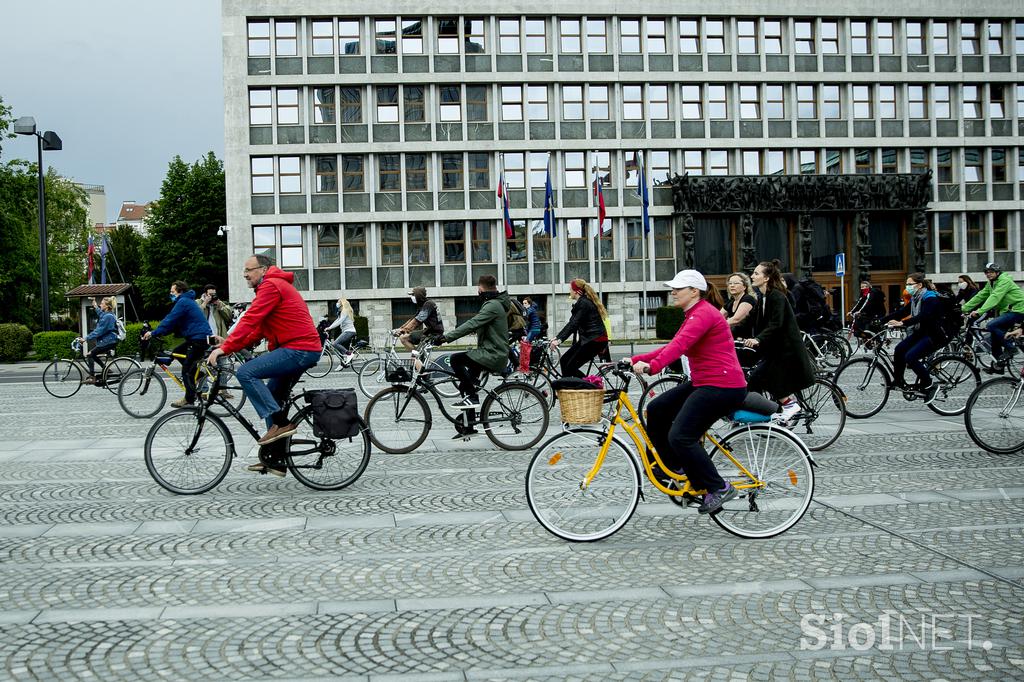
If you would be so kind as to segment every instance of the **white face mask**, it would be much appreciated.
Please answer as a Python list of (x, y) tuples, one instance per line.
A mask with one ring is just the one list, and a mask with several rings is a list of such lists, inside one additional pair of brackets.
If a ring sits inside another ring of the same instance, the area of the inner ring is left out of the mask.
[(414, 295), (410, 295), (410, 299), (413, 303), (417, 303), (417, 300), (415, 296)]
[(967, 288), (967, 283), (965, 282), (959, 282), (958, 284), (958, 288), (959, 290), (963, 290)]

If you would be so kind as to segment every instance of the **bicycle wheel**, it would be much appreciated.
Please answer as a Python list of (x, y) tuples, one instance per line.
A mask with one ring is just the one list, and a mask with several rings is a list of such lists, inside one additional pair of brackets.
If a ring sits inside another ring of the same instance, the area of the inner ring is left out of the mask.
[(83, 371), (78, 364), (70, 360), (59, 359), (53, 361), (44, 369), (42, 377), (44, 388), (49, 394), (57, 398), (69, 398), (78, 392), (82, 385), (83, 377)]
[(508, 382), (500, 385), (488, 393), (481, 406), (480, 413), (480, 421), (489, 439), (501, 449), (516, 451), (531, 448), (539, 442), (546, 433), (549, 422), (549, 405), (546, 398), (535, 388), (528, 384), (516, 382)]
[(834, 383), (846, 398), (845, 409), (847, 416), (856, 419), (864, 419), (877, 414), (885, 405), (889, 397), (890, 389), (890, 378), (877, 359), (872, 357), (859, 357), (850, 360), (843, 364), (835, 374)]
[[(210, 411), (220, 417), (225, 417), (231, 414), (222, 403), (229, 403), (236, 411), (240, 411), (246, 402), (247, 397), (234, 371), (226, 368), (221, 370), (220, 375), (221, 388), (218, 393), (217, 402), (210, 406)], [(206, 379), (207, 383), (212, 381), (212, 377)], [(202, 395), (206, 392), (204, 388)]]
[(827, 380), (818, 379), (809, 387), (804, 389), (797, 394), (801, 412), (791, 420), (789, 430), (798, 435), (810, 451), (820, 451), (832, 445), (838, 438), (845, 427), (846, 417), (843, 394), (836, 386)]
[(636, 408), (641, 419), (641, 423), (646, 427), (646, 409), (651, 400), (660, 395), (680, 385), (689, 379), (680, 375), (666, 375), (647, 385)]
[[(599, 368), (597, 374), (604, 380), (604, 387), (605, 391), (614, 390), (617, 396), (625, 384), (624, 380), (614, 374), (615, 364), (608, 364)], [(627, 393), (635, 407), (642, 399), (647, 389), (647, 383), (640, 375), (634, 375), (629, 383), (629, 389)], [(605, 402), (602, 409), (602, 415), (605, 419), (612, 420), (617, 406), (617, 400), (612, 399)]]
[(1024, 449), (1024, 380), (1005, 377), (998, 377), (985, 382), (975, 389), (967, 403), (964, 415), (967, 431), (973, 441), (984, 450), (996, 454), (1010, 454)]
[(616, 438), (612, 439), (599, 469), (588, 485), (583, 480), (594, 467), (606, 434), (596, 429), (581, 428), (559, 433), (541, 446), (533, 456), (526, 473), (526, 492), (529, 508), (539, 523), (552, 534), (569, 541), (592, 542), (608, 537), (624, 526), (635, 512), (640, 496), (641, 475), (639, 465), (626, 446)]
[(428, 376), (438, 394), (446, 398), (459, 398), (458, 383), (454, 376), (447, 373), (452, 371), (450, 363), (450, 355), (444, 355), (432, 360), (428, 367), (435, 367), (446, 371), (429, 372)]
[(125, 413), (134, 418), (149, 418), (154, 416), (162, 410), (166, 403), (167, 389), (162, 377), (155, 373), (155, 368), (133, 370), (120, 381), (117, 388), (118, 401)]
[(305, 370), (305, 374), (312, 378), (322, 378), (326, 376), (333, 370), (335, 363), (334, 352), (328, 350), (326, 344), (320, 358), (317, 364)]
[(554, 405), (556, 400), (556, 396), (550, 380), (545, 374), (532, 370), (526, 373), (520, 372), (514, 372), (504, 379), (505, 383), (513, 382), (524, 383), (529, 385), (536, 389), (544, 398), (546, 403), (549, 407)]
[(928, 365), (929, 376), (940, 385), (934, 401), (928, 404), (929, 409), (942, 416), (953, 416), (962, 414), (965, 410), (970, 397), (980, 383), (980, 375), (975, 367), (962, 358), (954, 355), (945, 354), (935, 357)]
[(384, 377), (385, 365), (384, 361), (379, 355), (366, 361), (360, 369), (357, 378), (357, 383), (360, 391), (366, 398), (372, 398), (379, 392), (390, 385)]
[(430, 430), (432, 423), (432, 416), (428, 405), (421, 395), (406, 386), (390, 386), (377, 393), (367, 404), (364, 414), (364, 420), (368, 428), (371, 442), (382, 451), (393, 454), (403, 454), (411, 452), (422, 444)]
[(364, 473), (370, 458), (370, 441), (367, 428), (362, 429), (359, 434), (351, 438), (336, 439), (318, 438), (313, 434), (312, 408), (305, 408), (292, 420), (299, 428), (289, 439), (287, 451), (285, 457), (289, 470), (300, 483), (315, 490), (339, 490), (352, 484)]
[(821, 337), (818, 342), (818, 346), (821, 352), (818, 358), (820, 368), (828, 372), (833, 372), (843, 364), (849, 357), (849, 350), (845, 343), (833, 334), (829, 334)]
[[(810, 457), (804, 444), (796, 437), (784, 429), (770, 424), (752, 424), (733, 429), (722, 438), (721, 445), (755, 477), (756, 481), (741, 472), (716, 448), (712, 459), (724, 479), (740, 488), (738, 496), (724, 505), (712, 518), (723, 529), (737, 536), (750, 539), (762, 539), (777, 536), (797, 523), (809, 507), (814, 491), (814, 473)], [(742, 488), (756, 482), (757, 487)]]
[(141, 369), (141, 365), (135, 359), (125, 356), (119, 356), (108, 362), (103, 369), (102, 375), (102, 380), (104, 387), (112, 393), (116, 393), (120, 383), (127, 374), (134, 370)]
[(200, 416), (200, 408), (188, 407), (169, 412), (156, 421), (147, 434), (144, 447), (144, 458), (149, 473), (160, 486), (176, 494), (198, 494), (208, 491), (221, 482), (228, 472), (234, 452), (233, 441), (226, 425), (216, 416), (206, 413)]

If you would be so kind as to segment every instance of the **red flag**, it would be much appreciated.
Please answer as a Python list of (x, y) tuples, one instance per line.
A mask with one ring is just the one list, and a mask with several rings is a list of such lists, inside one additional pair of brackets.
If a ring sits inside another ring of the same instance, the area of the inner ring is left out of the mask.
[(506, 239), (512, 239), (514, 232), (509, 210), (509, 201), (507, 189), (504, 187), (505, 183), (502, 173), (499, 178), (499, 184), (497, 192), (498, 196), (502, 200), (503, 216), (503, 220)]
[(88, 260), (87, 279), (88, 284), (94, 284), (94, 279), (93, 271), (94, 269), (94, 250), (95, 252), (93, 236), (90, 234), (88, 238), (87, 247)]
[(600, 234), (605, 234), (604, 225), (607, 213), (603, 193), (602, 185), (598, 169), (595, 168), (594, 191), (598, 207), (598, 230)]

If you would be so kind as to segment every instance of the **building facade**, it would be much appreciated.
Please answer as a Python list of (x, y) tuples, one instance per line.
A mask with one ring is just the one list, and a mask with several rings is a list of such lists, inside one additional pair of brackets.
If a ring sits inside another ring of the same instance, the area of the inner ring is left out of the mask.
[[(1021, 280), (1024, 170), (1024, 19), (1019, 2), (829, 2), (775, 3), (726, 0), (713, 6), (656, 0), (625, 14), (620, 3), (438, 2), (426, 9), (404, 2), (390, 4), (388, 14), (367, 1), (223, 1), (228, 251), (232, 273), (252, 251), (272, 254), (319, 313), (340, 294), (349, 297), (375, 330), (395, 326), (412, 314), (407, 289), (425, 285), (451, 325), (476, 312), (475, 280), (487, 272), (515, 294), (537, 297), (556, 324), (565, 321), (568, 280), (582, 276), (602, 291), (618, 337), (642, 336), (653, 327), (653, 310), (666, 299), (659, 283), (690, 262), (718, 283), (744, 264), (743, 248), (761, 258), (780, 257), (790, 270), (808, 263), (821, 283), (832, 284), (835, 253), (850, 252), (850, 280), (863, 264), (877, 283), (897, 285), (921, 261), (938, 282), (952, 281), (994, 259)], [(932, 172), (928, 212), (868, 214), (842, 209), (800, 217), (788, 211), (686, 213), (672, 203), (677, 176), (876, 175), (927, 173)], [(553, 239), (541, 227), (549, 168), (557, 217)], [(650, 200), (649, 230), (644, 229), (636, 186), (640, 166), (644, 166)], [(504, 178), (514, 233), (506, 239), (497, 187)], [(608, 218), (598, 235), (594, 179), (599, 177)], [(240, 277), (230, 283), (233, 299), (249, 295)]]

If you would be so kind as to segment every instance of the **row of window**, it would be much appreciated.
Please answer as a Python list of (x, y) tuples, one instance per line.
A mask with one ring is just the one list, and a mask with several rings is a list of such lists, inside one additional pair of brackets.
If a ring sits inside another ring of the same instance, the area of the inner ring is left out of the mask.
[[(605, 190), (615, 189), (620, 180), (624, 188), (635, 188), (638, 174), (638, 152), (590, 151), (564, 151), (560, 152), (508, 152), (495, 155), (489, 152), (401, 153), (250, 157), (252, 195), (304, 194), (311, 181), (314, 193), (358, 193), (371, 191), (369, 178), (377, 177), (371, 189), (377, 192), (410, 192), (492, 190), (498, 186), (493, 176), (501, 174), (509, 189), (544, 188), (549, 166), (557, 189), (582, 189), (590, 187), (595, 173), (600, 176)], [(645, 165), (650, 183), (655, 186), (667, 184), (673, 173), (696, 175), (761, 174), (815, 174), (923, 172), (931, 167), (939, 184), (959, 183), (961, 177), (954, 171), (961, 168), (963, 181), (1004, 183), (1011, 179), (1007, 167), (1012, 161), (1012, 150), (1002, 147), (971, 147), (963, 148), (735, 149), (647, 150), (639, 161)], [(1024, 182), (1024, 149), (1018, 149), (1016, 179)]]
[(996, 211), (992, 212), (934, 212), (935, 235), (940, 253), (953, 253), (963, 251), (965, 245), (968, 252), (1006, 251), (1011, 248), (1011, 230), (1012, 216), (1009, 212)]
[[(996, 20), (907, 20), (742, 18), (594, 17), (477, 17), (441, 16), (427, 18), (402, 16), (363, 18), (308, 18), (251, 19), (247, 26), (249, 57), (293, 57), (304, 53), (312, 56), (426, 54), (433, 41), (435, 54), (552, 54), (556, 46), (559, 54), (609, 53), (615, 45), (620, 54), (667, 54), (674, 43), (681, 54), (722, 54), (732, 51), (741, 54), (839, 54), (845, 51), (855, 55), (897, 55), (902, 45), (910, 55), (959, 53), (963, 55), (1006, 55), (1011, 22)], [(1024, 54), (1024, 21), (1017, 20), (1012, 27), (1016, 54)]]
[(856, 119), (953, 119), (958, 109), (963, 119), (1002, 119), (1012, 116), (1006, 105), (1007, 89), (1016, 96), (1016, 114), (1024, 119), (1024, 84), (793, 84), (789, 83), (745, 84), (679, 84), (658, 84), (620, 84), (558, 84), (475, 85), (379, 85), (368, 88), (355, 86), (316, 86), (305, 89), (289, 87), (249, 89), (249, 124), (254, 126), (303, 124), (301, 100), (309, 106), (311, 124), (360, 124), (365, 122), (363, 100), (373, 97), (374, 121), (380, 124), (426, 122), (428, 109), (436, 112), (430, 118), (438, 122), (484, 122), (492, 120), (488, 98), (493, 91), (499, 99), (502, 122), (550, 121), (557, 110), (562, 121), (603, 120), (671, 120), (674, 114), (684, 120), (738, 118), (742, 120), (785, 119), (792, 115), (795, 102), (797, 119), (838, 119), (851, 116)]

